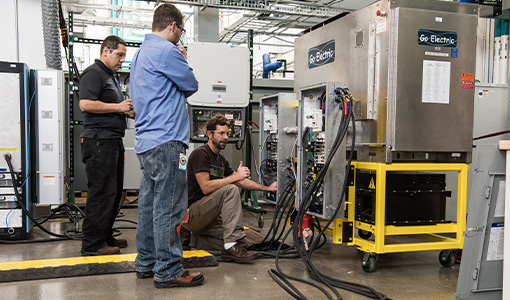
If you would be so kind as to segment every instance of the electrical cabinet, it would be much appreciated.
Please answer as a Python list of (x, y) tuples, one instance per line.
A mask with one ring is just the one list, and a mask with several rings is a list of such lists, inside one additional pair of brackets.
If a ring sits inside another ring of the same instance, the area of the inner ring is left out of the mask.
[(474, 82), (476, 41), (472, 34), (476, 31), (478, 19), (478, 6), (472, 4), (442, 1), (393, 0), (376, 2), (364, 8), (328, 23), (296, 39), (295, 44), (295, 89), (327, 81), (346, 82), (355, 100), (360, 103), (354, 111), (356, 118), (356, 148), (358, 161), (391, 163), (396, 162), (429, 162), (464, 163), (471, 162)]
[(231, 128), (229, 142), (236, 142), (244, 139), (245, 129), (245, 109), (248, 105), (250, 97), (250, 64), (248, 48), (210, 43), (190, 43), (188, 50), (188, 63), (192, 67), (199, 84), (199, 90), (187, 99), (191, 130), (190, 139), (195, 142), (206, 142), (207, 138), (205, 126), (206, 122), (217, 114), (221, 114), (231, 121)]
[(68, 128), (65, 99), (66, 89), (63, 72), (56, 70), (36, 70), (36, 87), (37, 101), (34, 101), (37, 112), (36, 123), (37, 165), (37, 187), (38, 203), (43, 204), (56, 205), (64, 203), (66, 196), (65, 183), (67, 171), (68, 150), (67, 146)]
[(189, 105), (194, 106), (217, 107), (245, 107), (249, 104), (250, 86), (250, 69), (249, 50), (245, 47), (236, 47), (228, 45), (212, 43), (191, 43), (188, 47), (188, 62), (191, 67), (199, 83), (199, 90), (187, 99)]
[(188, 106), (190, 118), (190, 126), (191, 130), (190, 135), (190, 140), (196, 142), (207, 142), (208, 140), (206, 126), (207, 121), (218, 114), (225, 116), (230, 122), (229, 142), (240, 141), (244, 139), (245, 131), (245, 108), (222, 108), (204, 107)]
[[(0, 110), (0, 119), (2, 123), (2, 128), (0, 132), (0, 239), (25, 239), (31, 236), (33, 227), (26, 214), (21, 207), (22, 203), (30, 213), (35, 212), (35, 198), (33, 194), (35, 187), (35, 181), (32, 181), (31, 170), (33, 169), (31, 155), (32, 149), (30, 124), (33, 95), (30, 88), (31, 77), (29, 69), (26, 64), (20, 63), (0, 62), (0, 104), (4, 108)], [(11, 176), (10, 169), (5, 156), (10, 156), (12, 167), (15, 177)], [(18, 188), (19, 198), (17, 197), (14, 188), (15, 184)]]
[[(301, 88), (299, 100), (298, 134), (297, 198), (296, 205), (299, 206), (310, 185), (315, 179), (328, 159), (340, 126), (343, 109), (340, 99), (337, 94), (339, 89), (346, 89), (346, 85), (341, 83), (328, 82)], [(335, 216), (333, 214), (339, 204), (345, 176), (346, 150), (346, 142), (343, 140), (331, 161), (331, 166), (327, 171), (320, 191), (313, 196), (313, 201), (309, 209), (309, 214), (327, 219), (334, 218), (343, 218), (344, 209), (339, 209), (339, 215)]]
[(285, 188), (289, 185), (290, 181), (295, 178), (295, 162), (297, 143), (297, 99), (295, 94), (291, 93), (280, 93), (260, 98), (260, 163), (260, 183), (264, 185), (269, 185), (276, 180), (278, 188), (276, 193), (270, 192), (264, 192), (264, 198), (277, 201), (284, 192)]

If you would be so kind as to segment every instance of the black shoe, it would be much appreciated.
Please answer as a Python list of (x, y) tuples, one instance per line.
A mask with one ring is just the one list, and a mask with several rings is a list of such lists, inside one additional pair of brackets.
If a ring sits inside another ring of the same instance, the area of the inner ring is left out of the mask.
[(94, 256), (109, 255), (120, 254), (120, 251), (118, 247), (114, 247), (106, 246), (102, 248), (101, 248), (94, 252), (86, 251), (82, 249), (80, 253), (84, 256)]
[(129, 245), (125, 239), (117, 239), (112, 237), (112, 239), (107, 241), (108, 246), (112, 247), (125, 248)]
[(154, 276), (154, 272), (151, 270), (149, 271), (144, 272), (136, 271), (136, 277), (139, 279), (144, 279), (153, 278)]
[(179, 233), (181, 243), (183, 251), (184, 250), (191, 250), (190, 242), (191, 236), (191, 232), (189, 231), (181, 225)]
[(171, 281), (162, 282), (154, 281), (154, 284), (156, 288), (162, 288), (183, 287), (191, 287), (200, 285), (204, 282), (204, 278), (203, 274), (199, 272), (195, 272), (191, 273), (189, 271), (185, 271), (184, 274), (177, 278)]
[(236, 244), (228, 249), (223, 249), (222, 252), (221, 256), (224, 261), (233, 261), (238, 263), (242, 263), (247, 262), (254, 260), (258, 256), (257, 252), (253, 251), (247, 251), (245, 248), (241, 247), (236, 243)]

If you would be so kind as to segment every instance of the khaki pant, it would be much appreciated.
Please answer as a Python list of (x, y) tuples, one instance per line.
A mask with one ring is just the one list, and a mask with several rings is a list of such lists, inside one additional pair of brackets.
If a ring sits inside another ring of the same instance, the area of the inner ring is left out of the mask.
[[(229, 184), (204, 197), (198, 201), (192, 204), (189, 208), (188, 222), (183, 224), (185, 228), (193, 233), (192, 240), (193, 245), (193, 236), (203, 236), (209, 240), (217, 240), (217, 244), (223, 245), (224, 243), (235, 242), (245, 237), (242, 221), (242, 206), (241, 199), (238, 187), (232, 184)], [(213, 249), (218, 247), (211, 245)]]

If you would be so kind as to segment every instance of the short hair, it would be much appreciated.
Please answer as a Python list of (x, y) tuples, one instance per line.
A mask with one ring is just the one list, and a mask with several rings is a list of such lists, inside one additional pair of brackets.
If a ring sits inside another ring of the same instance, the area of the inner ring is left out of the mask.
[(230, 121), (221, 114), (218, 114), (213, 117), (206, 122), (206, 130), (209, 131), (214, 131), (216, 130), (216, 126), (228, 126), (230, 129)]
[(170, 25), (175, 21), (179, 27), (183, 22), (183, 16), (179, 9), (172, 4), (166, 3), (158, 6), (154, 12), (153, 20), (152, 25), (152, 32), (160, 32), (166, 29)]
[(121, 44), (125, 46), (127, 45), (125, 41), (121, 38), (120, 37), (111, 35), (104, 39), (101, 45), (100, 51), (100, 55), (102, 55), (104, 47), (105, 48), (106, 47), (112, 50), (116, 50), (118, 48), (119, 44)]

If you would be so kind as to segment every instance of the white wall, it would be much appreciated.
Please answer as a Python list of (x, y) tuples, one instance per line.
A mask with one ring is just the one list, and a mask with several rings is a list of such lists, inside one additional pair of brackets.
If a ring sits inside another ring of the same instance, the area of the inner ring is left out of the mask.
[[(42, 26), (42, 13), (40, 0), (2, 0), (2, 5), (0, 11), (0, 28), (2, 28), (1, 38), (2, 44), (0, 48), (0, 60), (14, 62), (23, 62), (33, 69), (42, 69), (46, 68), (44, 53), (44, 42)], [(18, 26), (18, 35), (16, 31), (16, 25)], [(18, 19), (16, 24), (16, 10)]]
[(10, 61), (14, 62), (17, 61), (17, 48), (15, 20), (15, 0), (4, 0), (2, 4), (3, 8), (4, 9), (0, 9), (0, 20), (2, 29), (0, 34), (0, 38), (4, 43), (0, 49), (0, 61)]

